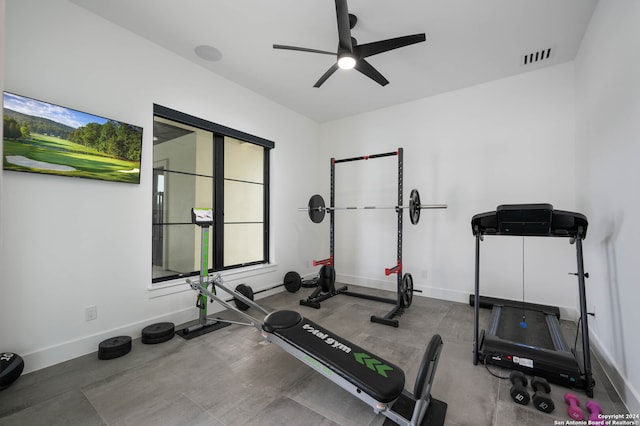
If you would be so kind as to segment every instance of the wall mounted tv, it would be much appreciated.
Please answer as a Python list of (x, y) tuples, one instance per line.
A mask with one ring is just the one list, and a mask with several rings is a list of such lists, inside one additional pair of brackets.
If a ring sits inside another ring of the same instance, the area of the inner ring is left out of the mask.
[(142, 128), (125, 123), (97, 116), (45, 102), (10, 93), (3, 92), (3, 169), (8, 170), (78, 177), (130, 183), (140, 183), (140, 164), (142, 141)]

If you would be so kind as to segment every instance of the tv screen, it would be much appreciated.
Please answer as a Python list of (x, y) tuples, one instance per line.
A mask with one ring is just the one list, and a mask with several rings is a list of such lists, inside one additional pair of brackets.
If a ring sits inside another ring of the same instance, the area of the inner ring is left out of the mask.
[(131, 183), (140, 183), (140, 164), (142, 141), (142, 128), (133, 125), (10, 93), (3, 92), (3, 169), (8, 170), (86, 178)]

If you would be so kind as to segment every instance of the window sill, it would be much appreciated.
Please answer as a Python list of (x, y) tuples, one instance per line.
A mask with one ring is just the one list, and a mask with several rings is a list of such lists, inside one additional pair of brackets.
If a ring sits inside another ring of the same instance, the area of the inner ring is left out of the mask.
[[(230, 283), (245, 280), (251, 277), (265, 275), (276, 271), (278, 264), (262, 264), (219, 272), (226, 283)], [(176, 278), (178, 279), (151, 284), (147, 288), (150, 299), (194, 290), (186, 283), (185, 278)], [(192, 277), (192, 279), (198, 279), (197, 275)]]

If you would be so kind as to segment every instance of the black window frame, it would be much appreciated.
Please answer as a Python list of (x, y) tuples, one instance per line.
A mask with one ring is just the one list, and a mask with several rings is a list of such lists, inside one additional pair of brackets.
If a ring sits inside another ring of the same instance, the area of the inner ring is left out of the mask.
[[(266, 264), (270, 263), (269, 249), (270, 245), (269, 235), (270, 221), (269, 215), (270, 207), (270, 151), (276, 147), (274, 142), (257, 136), (234, 129), (160, 105), (154, 103), (153, 108), (154, 118), (159, 117), (201, 129), (213, 133), (213, 153), (214, 159), (213, 168), (214, 190), (213, 206), (214, 214), (214, 223), (212, 227), (212, 237), (213, 262), (208, 272), (236, 269), (254, 265)], [(254, 144), (265, 148), (263, 159), (263, 183), (264, 187), (263, 202), (263, 260), (224, 267), (224, 186), (225, 182), (224, 173), (224, 145), (225, 137), (229, 137)], [(152, 277), (152, 284), (178, 279), (184, 277), (199, 275), (199, 271), (193, 271), (189, 273), (181, 273), (156, 278)], [(163, 225), (165, 223), (160, 224), (152, 223), (152, 226)]]

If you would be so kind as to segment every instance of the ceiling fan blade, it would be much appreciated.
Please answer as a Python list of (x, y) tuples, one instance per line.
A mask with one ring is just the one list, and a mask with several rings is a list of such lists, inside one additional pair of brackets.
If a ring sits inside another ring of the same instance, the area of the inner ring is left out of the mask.
[(365, 59), (361, 58), (356, 61), (355, 69), (375, 81), (382, 86), (388, 85), (389, 81), (381, 74), (369, 63)]
[(327, 70), (319, 80), (315, 83), (313, 87), (318, 88), (338, 69), (338, 66), (336, 62), (332, 67)]
[(391, 50), (426, 41), (425, 33), (417, 34), (399, 37), (360, 45), (356, 46), (356, 55), (359, 57), (364, 58)]
[(335, 57), (336, 53), (332, 52), (320, 50), (301, 47), (283, 45), (275, 44), (273, 46), (274, 49), (292, 50), (297, 51), (325, 54), (334, 55)]
[(346, 0), (335, 0), (338, 32), (339, 39), (338, 54), (347, 52), (351, 53), (353, 52), (351, 38), (351, 34), (348, 9)]

